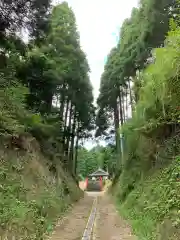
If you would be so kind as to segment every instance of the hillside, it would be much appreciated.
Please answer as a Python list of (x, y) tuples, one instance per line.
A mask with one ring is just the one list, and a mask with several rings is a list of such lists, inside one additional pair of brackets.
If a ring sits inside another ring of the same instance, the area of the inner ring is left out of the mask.
[(180, 165), (180, 158), (176, 157), (172, 163), (168, 164), (168, 166), (158, 169), (154, 169), (146, 173), (147, 176), (142, 177), (141, 181), (136, 181), (132, 189), (130, 189), (130, 185), (128, 185), (129, 189), (124, 190), (124, 184), (128, 182), (127, 179), (128, 174), (125, 181), (125, 176), (120, 177), (119, 181), (112, 190), (113, 194), (115, 198), (115, 202), (119, 211), (121, 215), (128, 219), (132, 226), (135, 234), (141, 239), (148, 240), (164, 239), (171, 240), (178, 240), (180, 233), (180, 215), (179, 211), (180, 207), (180, 183), (179, 179)]
[[(60, 216), (63, 216), (65, 211), (70, 207), (73, 202), (78, 200), (82, 195), (80, 191), (72, 178), (67, 172), (65, 173), (59, 165), (58, 170), (58, 177), (55, 177), (54, 173), (49, 171), (48, 160), (42, 154), (39, 149), (34, 147), (32, 143), (30, 143), (27, 152), (19, 149), (15, 150), (1, 147), (0, 152), (1, 156), (0, 179), (1, 179), (0, 192), (0, 207), (1, 211), (0, 218), (1, 225), (0, 230), (0, 236), (4, 239), (11, 239), (13, 236), (16, 239), (41, 239), (43, 235), (51, 232), (54, 224)], [(25, 138), (28, 143), (33, 139), (31, 138)], [(34, 143), (38, 144), (34, 139)]]
[(89, 77), (89, 67), (85, 54), (81, 48), (74, 14), (66, 1), (53, 7), (50, 0), (14, 1), (4, 1), (0, 6), (0, 132), (0, 154), (1, 158), (0, 171), (0, 239), (44, 239), (44, 234), (50, 233), (56, 220), (62, 217), (68, 208), (83, 195), (78, 187), (76, 175), (78, 147), (79, 140), (87, 137), (88, 130), (92, 128), (94, 117), (94, 112), (92, 88)]
[[(160, 239), (175, 240), (179, 239), (180, 233), (180, 183), (179, 179), (180, 169), (180, 124), (179, 119), (180, 113), (179, 109), (180, 91), (180, 28), (179, 1), (169, 1), (141, 0), (137, 8), (133, 9), (129, 18), (124, 21), (120, 30), (120, 37), (118, 43), (110, 52), (101, 78), (100, 93), (97, 102), (98, 106), (97, 121), (97, 136), (111, 139), (115, 138), (116, 155), (115, 178), (113, 178), (112, 192), (115, 198), (116, 204), (120, 214), (124, 215), (132, 225), (134, 232), (140, 240), (151, 240)], [(109, 162), (113, 162), (110, 157)]]

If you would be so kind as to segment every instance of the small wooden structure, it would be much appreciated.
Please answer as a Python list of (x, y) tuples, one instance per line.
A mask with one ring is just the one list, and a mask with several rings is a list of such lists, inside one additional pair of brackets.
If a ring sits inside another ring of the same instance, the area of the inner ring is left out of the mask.
[(86, 179), (86, 190), (91, 191), (102, 191), (103, 189), (103, 180), (104, 180), (108, 179), (109, 175), (109, 174), (100, 168), (98, 170), (91, 174), (90, 173)]
[(88, 177), (92, 179), (93, 180), (97, 180), (101, 177), (103, 179), (108, 179), (109, 175), (109, 173), (100, 168), (99, 169), (91, 174), (90, 173)]

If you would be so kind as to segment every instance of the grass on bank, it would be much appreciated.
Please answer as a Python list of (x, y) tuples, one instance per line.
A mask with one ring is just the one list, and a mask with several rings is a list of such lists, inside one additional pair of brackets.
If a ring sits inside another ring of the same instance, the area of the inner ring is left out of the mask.
[(135, 189), (127, 196), (126, 200), (122, 202), (118, 197), (118, 189), (120, 189), (120, 185), (115, 187), (117, 192), (116, 194), (116, 199), (117, 207), (121, 215), (130, 220), (132, 226), (135, 234), (139, 237), (140, 240), (178, 240), (180, 235), (180, 157), (177, 157), (172, 164), (162, 170), (158, 171), (149, 177), (143, 182), (139, 183)]
[[(27, 89), (18, 84), (14, 84), (14, 86), (0, 91), (0, 239), (18, 239), (39, 240), (44, 239), (44, 234), (51, 232), (54, 224), (59, 217), (63, 216), (71, 204), (82, 196), (82, 193), (68, 172), (65, 172), (61, 167), (60, 158), (58, 158), (57, 153), (60, 153), (58, 147), (52, 147), (55, 142), (57, 129), (53, 124), (46, 121), (39, 114), (35, 114), (27, 110), (24, 105), (24, 101)], [(50, 171), (52, 162), (56, 167), (57, 172)]]
[(36, 152), (25, 154), (21, 152), (9, 151), (5, 151), (1, 149), (0, 152), (1, 159), (0, 170), (0, 224), (1, 222), (0, 231), (0, 236), (4, 239), (11, 239), (13, 236), (16, 239), (27, 239), (31, 240), (38, 239), (43, 239), (44, 234), (52, 231), (53, 225), (59, 217), (63, 215), (74, 201), (78, 200), (81, 194), (71, 177), (66, 174), (59, 168), (59, 175), (60, 177), (57, 181), (49, 171), (47, 166), (46, 161), (40, 153)]

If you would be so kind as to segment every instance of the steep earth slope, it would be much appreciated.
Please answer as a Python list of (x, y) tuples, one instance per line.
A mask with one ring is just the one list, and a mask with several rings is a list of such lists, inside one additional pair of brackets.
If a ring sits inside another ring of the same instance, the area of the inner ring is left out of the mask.
[(82, 196), (82, 192), (78, 188), (71, 176), (67, 173), (65, 173), (59, 164), (57, 178), (54, 173), (50, 171), (49, 162), (41, 153), (36, 140), (30, 136), (26, 138), (26, 150), (14, 149), (10, 148), (10, 140), (1, 141), (0, 156), (1, 156), (0, 171), (0, 235), (3, 239), (15, 237), (15, 239), (42, 239), (44, 234), (51, 231), (56, 220), (61, 217), (71, 204)]

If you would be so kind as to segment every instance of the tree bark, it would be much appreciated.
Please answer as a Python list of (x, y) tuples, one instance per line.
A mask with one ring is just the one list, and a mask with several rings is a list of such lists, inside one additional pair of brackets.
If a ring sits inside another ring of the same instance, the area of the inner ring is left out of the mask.
[(76, 177), (77, 169), (77, 163), (78, 153), (78, 149), (79, 135), (79, 121), (78, 124), (76, 135), (75, 151), (74, 164), (74, 174)]
[(73, 108), (72, 110), (73, 106), (71, 102), (68, 104), (70, 104), (69, 111), (69, 120), (67, 128), (67, 131), (66, 144), (65, 143), (66, 147), (65, 151), (67, 158), (69, 155), (69, 144), (70, 140), (71, 126), (72, 114)]
[(122, 126), (123, 124), (123, 112), (122, 105), (122, 101), (121, 94), (122, 96), (121, 88), (120, 86), (119, 93), (119, 105), (120, 117), (120, 121)]
[(128, 88), (126, 88), (126, 121), (128, 118)]
[(64, 111), (65, 97), (64, 90), (65, 88), (65, 84), (63, 84), (63, 87), (60, 99), (60, 120), (63, 125), (63, 119)]
[[(60, 98), (60, 109), (59, 113), (60, 121), (60, 152), (63, 153), (63, 146), (64, 148), (63, 143), (63, 117), (64, 113), (65, 97), (64, 91), (65, 89), (65, 84), (63, 84), (62, 88), (62, 92)], [(61, 160), (64, 164), (64, 156), (62, 156)]]
[(44, 112), (49, 113), (51, 112), (52, 104), (53, 95), (52, 92), (49, 92), (47, 97), (46, 98), (46, 111)]
[(75, 135), (76, 123), (76, 111), (74, 108), (74, 115), (72, 128), (71, 135), (70, 151), (69, 154), (69, 168), (73, 174), (73, 165), (74, 149), (74, 139)]
[(133, 105), (132, 96), (132, 92), (130, 84), (130, 79), (128, 79), (128, 83), (129, 93), (130, 99), (131, 111), (133, 110)]
[(64, 125), (63, 140), (63, 150), (65, 154), (65, 140), (67, 136), (67, 122), (69, 107), (69, 100), (67, 100), (66, 105), (65, 115), (64, 120)]
[(115, 130), (116, 144), (116, 150), (119, 155), (120, 151), (120, 143), (119, 128), (119, 111), (117, 101), (114, 107), (114, 120)]
[(124, 124), (125, 120), (125, 109), (124, 100), (123, 91), (121, 87), (121, 99), (122, 107), (122, 111), (123, 117), (122, 115), (123, 121)]
[(116, 147), (117, 156), (116, 165), (117, 172), (118, 172), (121, 166), (120, 155), (120, 141), (119, 126), (119, 110), (117, 102), (116, 103), (114, 109), (114, 117), (115, 131)]

